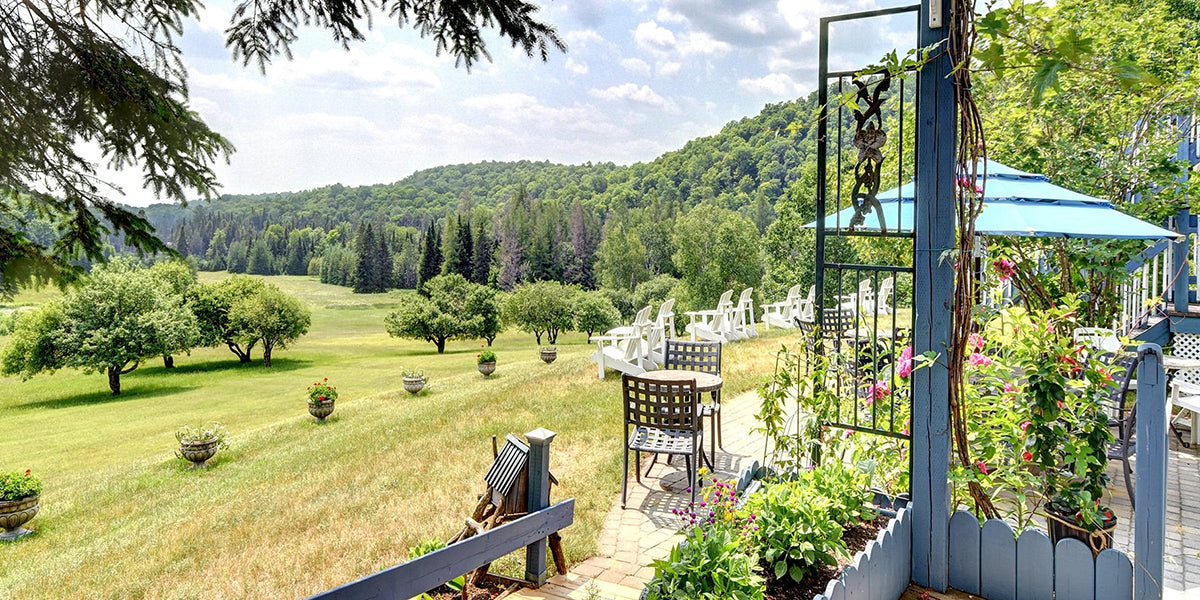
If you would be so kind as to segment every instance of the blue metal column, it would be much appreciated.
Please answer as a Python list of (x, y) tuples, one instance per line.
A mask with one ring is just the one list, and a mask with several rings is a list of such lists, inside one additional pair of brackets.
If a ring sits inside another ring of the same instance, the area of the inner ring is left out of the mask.
[[(913, 342), (915, 355), (930, 351), (940, 354), (934, 366), (913, 371), (912, 398), (912, 581), (943, 593), (948, 586), (948, 563), (950, 500), (947, 478), (951, 447), (949, 420), (949, 387), (946, 361), (950, 342), (954, 280), (953, 260), (944, 260), (943, 253), (956, 247), (955, 180), (955, 160), (957, 113), (951, 71), (953, 66), (943, 43), (935, 58), (919, 72), (916, 117), (915, 229), (916, 239)], [(949, 2), (923, 0), (920, 12), (918, 46), (927, 47), (947, 39), (950, 19)], [(929, 28), (931, 6), (942, 11), (938, 28)]]
[(1188, 232), (1190, 228), (1190, 215), (1187, 207), (1177, 211), (1174, 230), (1183, 235), (1180, 239), (1172, 243), (1172, 260), (1171, 271), (1173, 279), (1172, 288), (1173, 303), (1172, 307), (1173, 311), (1186, 313), (1188, 311), (1190, 282), (1190, 271), (1188, 264), (1190, 249)]
[(1134, 555), (1136, 559), (1134, 574), (1134, 600), (1157, 600), (1163, 597), (1163, 561), (1165, 530), (1167, 459), (1167, 425), (1166, 380), (1162, 364), (1162, 350), (1157, 344), (1143, 344), (1138, 347), (1139, 362), (1137, 376), (1137, 432), (1136, 505), (1134, 519)]

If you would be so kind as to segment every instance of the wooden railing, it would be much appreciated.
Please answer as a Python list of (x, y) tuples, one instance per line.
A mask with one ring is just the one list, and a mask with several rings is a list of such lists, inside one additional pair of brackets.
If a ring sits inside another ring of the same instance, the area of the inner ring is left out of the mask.
[(550, 477), (548, 467), (549, 445), (555, 434), (542, 428), (526, 434), (530, 446), (528, 466), (528, 515), (428, 554), (311, 597), (310, 600), (403, 600), (414, 597), (522, 548), (526, 548), (526, 581), (535, 586), (544, 583), (548, 574), (547, 561), (547, 537), (572, 524), (574, 515), (574, 498), (548, 507)]

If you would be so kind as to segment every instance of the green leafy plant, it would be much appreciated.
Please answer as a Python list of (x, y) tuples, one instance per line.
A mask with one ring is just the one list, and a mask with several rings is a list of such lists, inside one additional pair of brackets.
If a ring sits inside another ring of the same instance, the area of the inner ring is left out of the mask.
[(477, 354), (477, 364), (491, 363), (495, 363), (497, 359), (495, 352), (486, 349)]
[(338, 394), (336, 387), (329, 385), (327, 377), (321, 381), (316, 382), (307, 388), (309, 402), (317, 406), (319, 406), (336, 401)]
[(218, 448), (228, 448), (228, 443), (226, 439), (228, 434), (226, 429), (219, 423), (213, 422), (203, 426), (198, 426), (184, 425), (176, 431), (175, 436), (178, 442), (182, 444), (196, 444), (218, 442)]
[(686, 532), (684, 541), (674, 547), (667, 558), (653, 561), (655, 576), (646, 586), (648, 593), (645, 600), (727, 600), (762, 600), (765, 588), (762, 577), (756, 573), (757, 559), (745, 546), (741, 536), (737, 531), (724, 527), (693, 527)]
[(799, 583), (810, 569), (819, 564), (835, 565), (839, 557), (848, 558), (848, 552), (842, 539), (843, 527), (832, 515), (836, 512), (833, 501), (816, 490), (810, 482), (802, 478), (792, 481), (782, 481), (770, 484), (746, 500), (745, 509), (754, 518), (756, 527), (750, 536), (767, 567), (778, 580), (788, 576)]
[(402, 369), (402, 374), (403, 378), (410, 379), (424, 379), (424, 374), (423, 370), (417, 369)]
[(28, 469), (23, 472), (8, 472), (0, 474), (0, 501), (13, 501), (39, 495), (42, 490), (42, 481)]
[[(815, 468), (802, 474), (802, 479), (811, 486), (815, 493), (829, 500), (828, 514), (833, 521), (843, 525), (858, 523), (873, 518), (868, 505), (870, 495), (868, 490), (869, 478), (865, 473), (839, 460), (827, 460)], [(866, 437), (857, 434), (855, 438)]]
[[(430, 538), (419, 543), (409, 550), (409, 561), (446, 547), (446, 544), (440, 540), (435, 538)], [(456, 592), (461, 592), (465, 585), (465, 577), (461, 575), (445, 583), (447, 587)], [(416, 600), (432, 600), (432, 596), (427, 593), (423, 593), (416, 597)]]
[[(1070, 332), (1074, 329), (1077, 301), (1070, 297), (1054, 308), (1030, 313), (1016, 307), (1000, 311), (971, 338), (974, 351), (968, 361), (972, 374), (967, 383), (965, 397), (971, 424), (971, 453), (976, 463), (952, 468), (951, 477), (956, 484), (977, 483), (992, 500), (999, 514), (1023, 530), (1033, 526), (1032, 516), (1047, 507), (1070, 519), (1078, 515), (1079, 525), (1093, 532), (1109, 509), (1098, 503), (1107, 486), (1107, 449), (1113, 440), (1104, 406), (1111, 377), (1102, 363), (1086, 356), (1083, 348), (1074, 343)], [(965, 486), (955, 485), (956, 495)]]

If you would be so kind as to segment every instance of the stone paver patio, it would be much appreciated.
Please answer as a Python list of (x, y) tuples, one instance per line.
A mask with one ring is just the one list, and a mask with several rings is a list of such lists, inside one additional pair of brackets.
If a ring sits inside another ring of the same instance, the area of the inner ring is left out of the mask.
[[(644, 585), (653, 576), (652, 561), (666, 557), (678, 539), (679, 518), (671, 511), (686, 508), (690, 496), (684, 491), (686, 478), (682, 461), (669, 465), (660, 460), (640, 484), (634, 480), (631, 466), (627, 508), (622, 511), (618, 494), (603, 526), (597, 555), (574, 567), (569, 575), (553, 577), (541, 590), (522, 590), (509, 598), (636, 599)], [(1200, 599), (1200, 454), (1195, 448), (1185, 449), (1171, 436), (1167, 503), (1165, 557), (1166, 598), (1181, 599)], [(764, 442), (762, 436), (752, 432), (759, 403), (758, 394), (752, 392), (722, 400), (724, 449), (717, 450), (714, 475), (723, 479), (732, 479), (755, 460), (761, 460)], [(1114, 540), (1117, 547), (1133, 555), (1133, 517), (1118, 462), (1111, 466), (1110, 503), (1120, 519)]]

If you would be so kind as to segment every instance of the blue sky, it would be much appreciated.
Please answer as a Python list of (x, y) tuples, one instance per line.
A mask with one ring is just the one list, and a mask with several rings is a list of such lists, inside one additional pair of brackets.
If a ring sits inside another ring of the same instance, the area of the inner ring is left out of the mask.
[[(737, 2), (710, 0), (580, 0), (543, 2), (541, 17), (555, 26), (569, 47), (567, 53), (553, 53), (548, 62), (528, 58), (492, 34), (488, 38), (492, 59), (465, 71), (448, 56), (436, 56), (432, 42), (377, 15), (368, 40), (345, 51), (319, 29), (302, 30), (291, 61), (280, 57), (265, 72), (235, 63), (222, 41), (233, 2), (213, 0), (181, 38), (192, 107), (238, 148), (229, 164), (216, 167), (225, 193), (246, 193), (308, 189), (339, 182), (348, 185), (394, 182), (419, 169), (457, 163), (527, 159), (571, 163), (611, 161), (620, 164), (647, 161), (694, 138), (715, 133), (729, 121), (756, 114), (765, 104), (803, 97), (816, 87), (818, 21), (822, 16), (911, 3), (891, 0), (748, 0)], [(886, 49), (911, 47), (915, 18), (880, 20), (847, 32), (831, 50), (847, 69), (877, 60)], [(127, 172), (116, 176), (127, 192), (126, 202), (143, 206), (153, 200)]]

